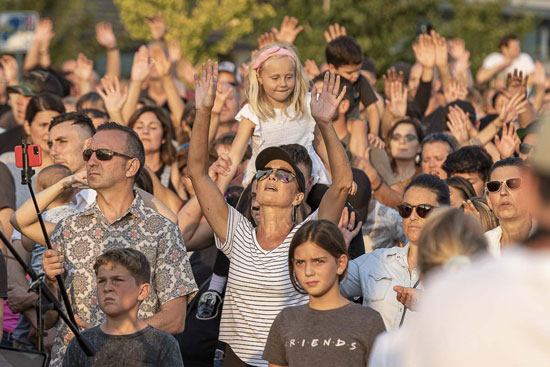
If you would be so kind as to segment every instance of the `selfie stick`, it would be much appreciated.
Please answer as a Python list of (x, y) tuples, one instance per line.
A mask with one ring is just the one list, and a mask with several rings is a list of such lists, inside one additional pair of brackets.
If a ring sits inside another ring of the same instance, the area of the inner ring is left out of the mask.
[[(29, 189), (44, 238), (48, 249), (53, 249), (38, 205), (34, 193), (32, 186), (32, 177), (34, 174), (34, 170), (29, 165), (27, 148), (27, 144), (25, 140), (22, 141), (22, 153), (23, 169), (21, 173), (21, 181), (22, 185), (27, 185)], [(78, 336), (78, 329), (70, 327), (72, 323), (73, 327), (76, 323), (69, 298), (65, 287), (61, 275), (57, 275), (56, 280), (68, 315), (68, 319), (63, 318), (64, 314), (60, 313), (63, 319), (71, 329), (76, 336)], [(30, 277), (35, 281), (39, 280), (35, 273), (35, 277)], [(43, 287), (42, 284), (39, 289), (49, 289), (48, 287)], [(23, 266), (24, 262), (22, 264), (23, 268), (27, 270), (25, 266)], [(88, 355), (94, 355), (92, 354), (85, 353)], [(29, 271), (26, 272), (30, 275)], [(70, 321), (70, 323), (66, 321)]]

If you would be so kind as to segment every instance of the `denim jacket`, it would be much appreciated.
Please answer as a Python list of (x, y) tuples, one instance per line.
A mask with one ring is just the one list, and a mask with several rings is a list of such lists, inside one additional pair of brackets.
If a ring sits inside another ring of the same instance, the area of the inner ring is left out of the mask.
[[(407, 258), (408, 257), (409, 243), (404, 247), (396, 247), (379, 249), (361, 256), (349, 262), (346, 278), (340, 284), (340, 291), (346, 298), (363, 297), (363, 306), (368, 306), (380, 313), (388, 330), (398, 328), (405, 308), (396, 298), (397, 293), (393, 290), (393, 286), (413, 287), (419, 278), (419, 270), (415, 267), (410, 275)], [(412, 312), (408, 309), (405, 319), (411, 316)]]

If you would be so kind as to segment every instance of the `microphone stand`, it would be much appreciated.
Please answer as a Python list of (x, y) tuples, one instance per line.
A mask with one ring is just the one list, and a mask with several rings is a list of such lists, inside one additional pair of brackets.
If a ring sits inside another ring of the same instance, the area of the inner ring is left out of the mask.
[[(44, 282), (45, 274), (37, 275), (34, 271), (31, 266), (26, 264), (9, 241), (2, 232), (0, 232), (1, 238), (4, 243), (30, 277), (32, 281), (28, 289), (38, 291), (39, 295), (39, 313), (42, 309), (42, 301), (41, 296), (42, 294), (52, 303), (54, 308), (58, 313), (74, 334), (79, 344), (87, 356), (93, 356), (95, 353), (93, 346), (81, 335), (77, 327), (74, 315), (64, 283), (61, 275), (57, 275), (56, 279), (66, 310), (67, 314), (64, 313), (61, 304)], [(23, 165), (23, 169), (21, 173), (21, 183), (28, 186), (36, 211), (37, 215), (45, 240), (48, 249), (53, 249), (32, 187), (32, 178), (34, 171), (29, 165), (27, 147), (27, 143), (23, 140), (22, 146)], [(39, 345), (39, 349), (42, 349), (42, 340), (44, 333), (44, 323), (41, 314), (38, 320)]]

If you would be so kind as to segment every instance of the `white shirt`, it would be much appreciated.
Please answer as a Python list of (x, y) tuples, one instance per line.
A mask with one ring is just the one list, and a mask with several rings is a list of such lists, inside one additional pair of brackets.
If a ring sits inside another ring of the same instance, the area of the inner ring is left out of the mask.
[(443, 274), (432, 280), (419, 302), (418, 316), (408, 327), (412, 328), (414, 337), (407, 338), (407, 343), (402, 345), (403, 360), (408, 367), (421, 367), (440, 366), (450, 367), (477, 366), (550, 366), (550, 324), (548, 314), (550, 307), (550, 250), (531, 250), (517, 245), (502, 251), (502, 257), (487, 256), (473, 264), (470, 268), (450, 274)]
[[(419, 268), (413, 268), (412, 275), (409, 271), (408, 258), (409, 243), (404, 247), (398, 247), (378, 249), (370, 253), (365, 254), (349, 262), (346, 278), (340, 284), (340, 291), (346, 298), (363, 297), (363, 305), (370, 307), (379, 312), (382, 317), (387, 330), (394, 329), (399, 326), (404, 310), (403, 304), (396, 300), (397, 293), (393, 290), (393, 286), (413, 287), (419, 279)], [(404, 325), (410, 318), (414, 318), (415, 311), (408, 310), (405, 315)], [(422, 289), (420, 284), (416, 288)]]
[[(493, 229), (488, 231), (484, 234), (488, 243), (488, 252), (497, 257), (501, 256), (501, 248), (502, 230), (501, 226), (498, 226)], [(529, 235), (530, 236), (535, 232), (536, 228), (536, 222), (532, 220), (532, 223)]]
[[(524, 76), (531, 74), (535, 71), (535, 65), (533, 60), (530, 55), (524, 53), (520, 53), (520, 55), (505, 69), (496, 75), (494, 78), (505, 79), (508, 73), (513, 73), (514, 69), (518, 69), (518, 71), (523, 71)], [(500, 53), (491, 53), (484, 59), (483, 63), (482, 68), (486, 69), (490, 69), (497, 66), (502, 64), (505, 60), (505, 57)]]

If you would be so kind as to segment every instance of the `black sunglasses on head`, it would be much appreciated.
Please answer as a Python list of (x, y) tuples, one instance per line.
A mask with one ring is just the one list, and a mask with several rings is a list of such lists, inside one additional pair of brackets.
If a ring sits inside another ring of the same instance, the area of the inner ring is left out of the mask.
[(83, 157), (84, 161), (89, 161), (89, 160), (93, 154), (94, 153), (95, 153), (98, 160), (103, 161), (111, 160), (114, 156), (118, 156), (123, 157), (129, 159), (133, 159), (133, 157), (120, 153), (112, 151), (112, 150), (104, 148), (94, 150), (92, 149), (85, 149), (83, 152)]
[(534, 147), (535, 146), (525, 143), (521, 143), (519, 147), (519, 150), (521, 154), (528, 155)]
[(408, 204), (401, 204), (399, 205), (398, 206), (398, 211), (401, 217), (407, 219), (405, 218), (409, 218), (412, 214), (413, 210), (416, 210), (417, 215), (421, 218), (426, 218), (426, 216), (436, 207), (431, 205), (425, 204), (421, 204), (417, 206), (413, 206)]
[(521, 187), (522, 179), (520, 178), (512, 178), (507, 180), (501, 181), (491, 181), (486, 184), (487, 191), (491, 193), (495, 193), (500, 191), (503, 183), (505, 183), (508, 188), (513, 190), (518, 189)]
[(272, 172), (275, 172), (275, 175), (278, 180), (284, 183), (288, 183), (293, 181), (297, 178), (296, 177), (293, 173), (282, 169), (267, 168), (262, 170), (257, 170), (255, 176), (258, 181), (262, 181), (270, 176)]

